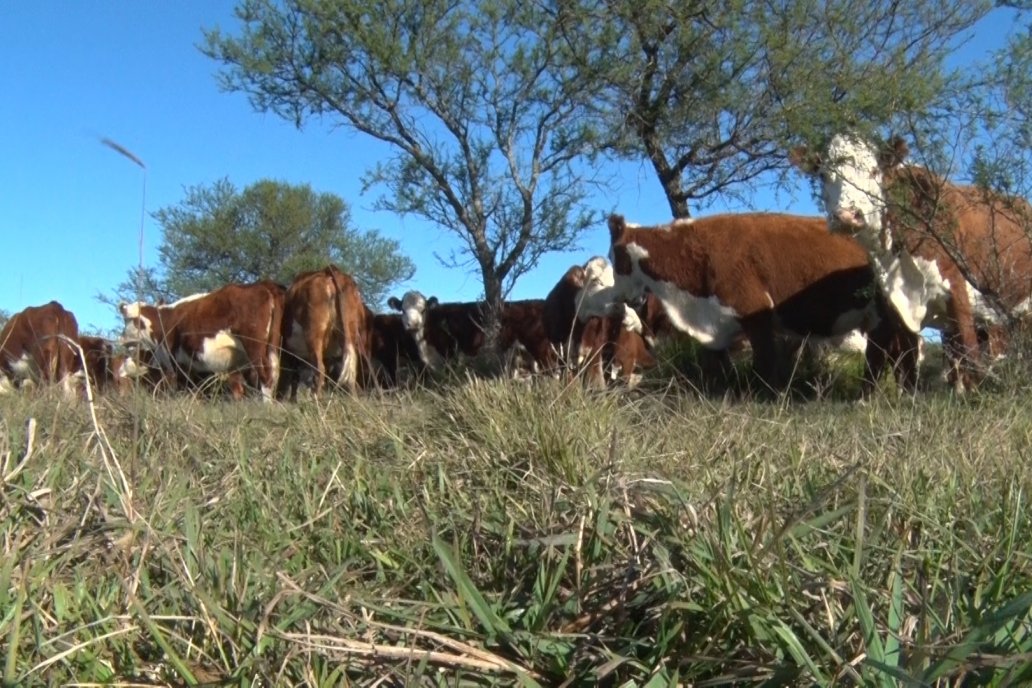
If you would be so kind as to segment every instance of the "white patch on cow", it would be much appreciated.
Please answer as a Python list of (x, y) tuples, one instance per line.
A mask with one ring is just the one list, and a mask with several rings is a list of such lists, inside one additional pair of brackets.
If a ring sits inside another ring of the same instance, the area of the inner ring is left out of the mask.
[(355, 390), (357, 385), (358, 377), (358, 365), (359, 363), (357, 353), (353, 344), (349, 341), (343, 354), (340, 374), (337, 381), (339, 385), (345, 385), (350, 390)]
[(16, 392), (16, 386), (6, 375), (0, 374), (0, 395), (12, 394)]
[(856, 137), (839, 134), (832, 138), (827, 150), (827, 158), (821, 165), (822, 195), (832, 231), (841, 230), (853, 235), (872, 255), (884, 255), (892, 251), (891, 237), (882, 230), (882, 215), (886, 206), (883, 185), (883, 177), (876, 152), (872, 145)]
[(120, 364), (118, 368), (115, 372), (115, 376), (116, 380), (135, 379), (143, 376), (146, 372), (146, 367), (137, 364), (136, 360), (132, 356), (127, 356)]
[(594, 256), (583, 266), (585, 279), (585, 284), (576, 295), (576, 307), (577, 317), (583, 323), (593, 317), (606, 317), (618, 296), (614, 288), (615, 282), (615, 273), (611, 264), (606, 258), (599, 256)]
[(20, 358), (9, 360), (12, 375), (18, 382), (37, 379), (40, 373), (39, 369), (34, 360), (30, 355), (24, 352)]
[(209, 295), (209, 292), (190, 295), (182, 298), (172, 303), (157, 307), (159, 308), (172, 309), (179, 305), (203, 298)]
[(643, 326), (639, 316), (635, 310), (627, 306), (624, 306), (623, 310), (621, 327), (625, 330), (639, 334), (643, 334)]
[(217, 332), (214, 336), (203, 338), (201, 351), (197, 352), (195, 360), (192, 360), (190, 354), (184, 351), (176, 351), (176, 361), (181, 365), (188, 368), (194, 366), (198, 369), (211, 373), (220, 373), (229, 372), (242, 366), (246, 361), (246, 355), (243, 347), (237, 338), (228, 330), (224, 329)]
[(942, 275), (935, 262), (901, 253), (886, 260), (876, 258), (873, 262), (877, 278), (890, 302), (895, 308), (910, 331), (917, 333), (924, 327), (942, 328), (946, 323), (948, 302), (950, 297), (950, 283)]
[(705, 347), (715, 350), (722, 350), (728, 347), (741, 330), (739, 315), (731, 308), (723, 304), (714, 296), (700, 297), (684, 291), (672, 283), (653, 279), (644, 273), (640, 266), (641, 261), (648, 258), (648, 250), (634, 242), (624, 245), (633, 267), (630, 275), (617, 275), (615, 291), (625, 300), (632, 301), (641, 296), (646, 289), (650, 290), (661, 302), (667, 315), (674, 327), (689, 334)]

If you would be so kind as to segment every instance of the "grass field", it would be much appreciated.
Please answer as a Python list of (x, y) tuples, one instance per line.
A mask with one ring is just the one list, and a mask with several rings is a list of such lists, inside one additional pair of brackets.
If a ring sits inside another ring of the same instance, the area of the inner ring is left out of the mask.
[(474, 381), (288, 405), (134, 396), (101, 398), (94, 409), (48, 393), (0, 399), (0, 639), (3, 685), (734, 685), (1022, 685), (1032, 681), (1032, 463), (1032, 419), (1028, 385), (1013, 380), (962, 398), (938, 390), (902, 398), (883, 392), (869, 400), (765, 401), (700, 397), (679, 385), (595, 391), (549, 379)]

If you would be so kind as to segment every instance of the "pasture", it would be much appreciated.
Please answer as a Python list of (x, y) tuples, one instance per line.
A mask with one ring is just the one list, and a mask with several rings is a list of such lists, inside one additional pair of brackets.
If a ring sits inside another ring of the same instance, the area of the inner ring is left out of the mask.
[(340, 394), (288, 404), (235, 403), (176, 396), (104, 396), (91, 405), (64, 400), (56, 390), (0, 398), (0, 530), (0, 639), (4, 684), (223, 685), (1017, 685), (1032, 680), (1032, 509), (1032, 425), (1027, 370), (990, 389), (962, 397), (937, 389), (903, 397), (883, 389), (868, 401), (715, 399), (654, 378), (639, 389), (593, 391), (554, 380), (457, 380), (382, 393)]

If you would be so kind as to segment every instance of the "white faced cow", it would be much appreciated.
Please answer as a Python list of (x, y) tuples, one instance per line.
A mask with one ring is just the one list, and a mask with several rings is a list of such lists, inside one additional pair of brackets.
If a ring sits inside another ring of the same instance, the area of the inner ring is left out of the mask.
[(616, 289), (624, 299), (632, 300), (652, 292), (662, 304), (671, 324), (714, 352), (726, 351), (742, 335), (751, 343), (756, 371), (769, 386), (777, 388), (788, 382), (775, 341), (778, 333), (807, 338), (839, 337), (857, 328), (869, 333), (865, 390), (870, 388), (889, 358), (903, 387), (913, 387), (918, 338), (905, 332), (878, 292), (867, 254), (853, 239), (828, 233), (823, 219), (780, 214), (748, 213), (679, 220), (657, 227), (632, 227), (616, 214), (609, 219)]
[(993, 330), (993, 324), (1028, 312), (1032, 290), (1032, 208), (1025, 200), (1000, 195), (979, 188), (953, 184), (923, 167), (904, 163), (908, 146), (898, 137), (882, 150), (852, 135), (835, 135), (823, 156), (809, 154), (804, 147), (793, 150), (790, 159), (805, 172), (818, 174), (831, 231), (854, 236), (871, 255), (879, 285), (912, 333), (927, 327), (942, 330), (947, 351), (952, 353), (950, 380), (959, 391), (980, 378), (978, 329)]

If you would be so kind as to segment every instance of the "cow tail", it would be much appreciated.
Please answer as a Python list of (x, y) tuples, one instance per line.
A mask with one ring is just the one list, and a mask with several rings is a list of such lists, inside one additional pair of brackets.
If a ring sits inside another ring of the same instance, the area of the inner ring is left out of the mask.
[(359, 360), (355, 342), (348, 329), (347, 310), (344, 297), (344, 291), (339, 279), (340, 271), (334, 266), (330, 266), (325, 269), (334, 286), (334, 296), (341, 328), (343, 344), (342, 348), (343, 356), (341, 372), (337, 384), (346, 384), (349, 390), (355, 392), (357, 384)]

